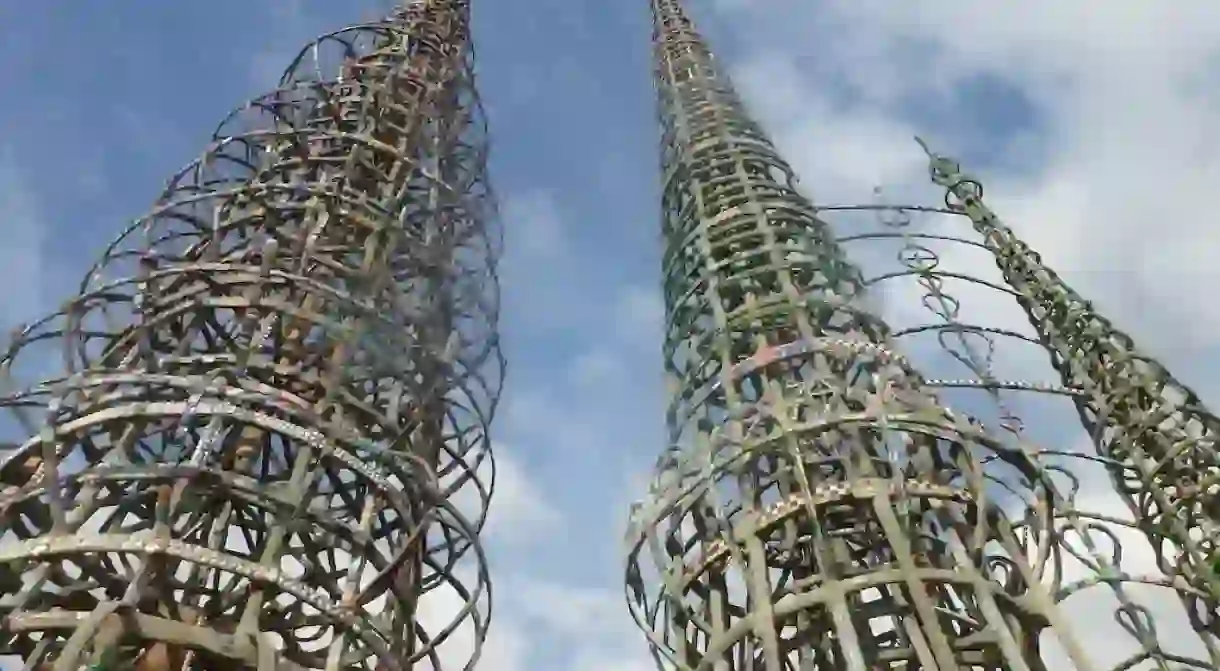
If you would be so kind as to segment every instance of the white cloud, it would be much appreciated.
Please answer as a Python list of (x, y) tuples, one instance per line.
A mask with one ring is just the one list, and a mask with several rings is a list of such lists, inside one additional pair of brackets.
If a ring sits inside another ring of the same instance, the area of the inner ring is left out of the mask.
[[(495, 464), (494, 489), (490, 501), (486, 524), (482, 533), (483, 540), (514, 546), (536, 540), (562, 523), (562, 515), (550, 499), (547, 491), (529, 477), (529, 471), (518, 462), (513, 448), (497, 442), (493, 447)], [(470, 521), (475, 521), (480, 513), (481, 500), (473, 483), (467, 482), (457, 492), (454, 499), (459, 510)], [(484, 485), (492, 482), (490, 461), (483, 461), (476, 470)]]
[[(968, 107), (955, 109), (947, 95), (954, 86), (984, 76), (1015, 88), (1033, 104), (1046, 152), (1032, 172), (1011, 174), (990, 170), (984, 177), (991, 205), (1056, 267), (1125, 323), (1149, 324), (1160, 318), (1187, 346), (1213, 345), (1220, 308), (1194, 287), (1220, 282), (1220, 268), (1207, 254), (1220, 240), (1203, 209), (1220, 174), (1220, 100), (1214, 83), (1220, 81), (1220, 8), (1203, 1), (1166, 4), (1115, 2), (1098, 12), (1092, 6), (1043, 0), (995, 5), (949, 0), (934, 3), (824, 2), (722, 3), (718, 5), (743, 41), (768, 36), (766, 51), (746, 54), (738, 77), (750, 102), (761, 112), (816, 199), (823, 202), (859, 198), (870, 185), (926, 183), (920, 158), (909, 137), (921, 131), (949, 154), (965, 140), (945, 123), (977, 113)], [(941, 116), (931, 124), (917, 124), (902, 101), (933, 101)], [(1005, 151), (1006, 139), (993, 134), (985, 139), (987, 153)], [(1155, 252), (1147, 245), (1155, 230)]]
[[(613, 585), (608, 587), (587, 581), (573, 581), (557, 575), (542, 574), (533, 563), (523, 563), (506, 551), (537, 547), (541, 533), (551, 533), (549, 544), (563, 544), (563, 525), (579, 522), (553, 506), (545, 492), (528, 478), (527, 471), (511, 457), (512, 451), (497, 443), (497, 474), (491, 514), (482, 538), (488, 547), (493, 599), (492, 620), (476, 669), (495, 671), (515, 671), (528, 668), (592, 668), (607, 671), (647, 670), (647, 646), (628, 615), (621, 592)], [(423, 599), (421, 622), (434, 633), (457, 619), (464, 601), (454, 590), (440, 587)], [(474, 650), (474, 629), (468, 617), (449, 640), (439, 647), (443, 669), (462, 668)], [(476, 583), (471, 575), (462, 576), (467, 586)]]
[(622, 591), (612, 589), (527, 580), (513, 587), (514, 593), (523, 598), (511, 604), (515, 614), (530, 624), (531, 630), (546, 631), (549, 637), (573, 643), (560, 655), (567, 658), (563, 668), (591, 668), (607, 671), (625, 671), (649, 668), (646, 641), (628, 616)]
[[(518, 668), (519, 646), (511, 636), (507, 641), (504, 636), (512, 631), (497, 633), (488, 629), (481, 645), (476, 645), (479, 629), (487, 623), (489, 600), (485, 585), (479, 597), (468, 597), (449, 584), (437, 584), (420, 598), (417, 616), (421, 627), (434, 645), (434, 653), (439, 663), (435, 664), (427, 657), (420, 662), (420, 667), (429, 671), (466, 668), (477, 652), (488, 653), (494, 649), (501, 653), (498, 658), (493, 655), (492, 668), (498, 671), (514, 671)], [(454, 573), (465, 589), (472, 592), (480, 586), (470, 569)]]
[(562, 522), (562, 516), (551, 501), (545, 488), (529, 478), (528, 470), (513, 458), (513, 452), (500, 443), (496, 447), (496, 482), (485, 534), (499, 542), (520, 542), (528, 540), (536, 540), (539, 535), (552, 531)]
[[(481, 671), (515, 671), (532, 668), (591, 668), (600, 671), (642, 671), (649, 669), (647, 647), (628, 616), (621, 595), (618, 591), (571, 584), (556, 580), (532, 578), (507, 571), (494, 571), (494, 603), (492, 621), (475, 668)], [(475, 651), (473, 620), (459, 617), (464, 601), (451, 590), (438, 589), (421, 600), (420, 621), (433, 635), (458, 619), (464, 622), (437, 649), (441, 662), (439, 670), (462, 669)], [(431, 669), (425, 662), (420, 668)]]

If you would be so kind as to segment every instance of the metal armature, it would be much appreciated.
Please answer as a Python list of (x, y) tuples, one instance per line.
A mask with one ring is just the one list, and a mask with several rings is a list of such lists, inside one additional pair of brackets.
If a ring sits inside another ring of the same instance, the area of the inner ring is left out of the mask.
[(676, 0), (652, 0), (664, 147), (665, 289), (668, 320), (665, 356), (673, 394), (668, 416), (673, 447), (662, 457), (652, 493), (633, 510), (628, 573), (628, 601), (660, 660), (681, 669), (826, 669), (927, 668), (1041, 669), (1037, 636), (1046, 623), (1036, 605), (1046, 600), (1041, 588), (1015, 569), (1004, 582), (994, 579), (990, 554), (1027, 566), (1021, 540), (1003, 512), (990, 501), (984, 459), (1003, 460), (1013, 480), (1039, 487), (1032, 465), (1021, 453), (1006, 451), (980, 428), (940, 406), (902, 356), (891, 350), (886, 325), (864, 309), (861, 273), (845, 260), (829, 229), (792, 186), (792, 172), (748, 114)]
[[(844, 234), (836, 240), (874, 270), (864, 280), (869, 289), (914, 310), (894, 309), (903, 324), (893, 329), (892, 338), (945, 378), (923, 380), (947, 402), (984, 423), (1001, 442), (1033, 459), (1049, 498), (1032, 498), (1008, 486), (988, 492), (1009, 515), (1026, 548), (1035, 548), (1028, 569), (1046, 587), (1051, 602), (1043, 606), (1053, 626), (1044, 634), (1041, 655), (1047, 668), (1102, 669), (1211, 669), (1220, 665), (1215, 639), (1200, 608), (1203, 591), (1182, 582), (1176, 571), (1162, 562), (1138, 525), (1138, 512), (1127, 507), (1109, 475), (1122, 465), (1085, 445), (1090, 437), (1080, 429), (1075, 402), (1086, 397), (1085, 388), (1041, 381), (1054, 376), (1037, 333), (1027, 325), (1016, 293), (993, 267), (993, 254), (983, 242), (956, 234), (965, 213), (955, 208), (887, 204), (881, 201), (863, 205), (818, 207)], [(1019, 568), (1003, 560), (1007, 571)]]
[(13, 414), (0, 428), (14, 436), (0, 472), (6, 488), (0, 496), (0, 660), (28, 670), (378, 670), (470, 668), (483, 638), (489, 603), (487, 575), (477, 537), (490, 493), (488, 426), (504, 369), (497, 346), (496, 213), (485, 179), (485, 127), (474, 87), (467, 0), (416, 0), (384, 19), (327, 34), (301, 50), (275, 91), (253, 100), (223, 122), (205, 154), (173, 178), (154, 210), (122, 233), (59, 313), (18, 331), (0, 361), (10, 387), (0, 401)]
[(928, 153), (931, 181), (945, 189), (944, 211), (968, 218), (981, 241), (972, 243), (986, 250), (1028, 320), (1036, 340), (1065, 385), (1071, 387), (1076, 412), (1116, 493), (1147, 540), (1157, 570), (1178, 587), (1193, 630), (1201, 637), (1211, 660), (1204, 668), (1220, 667), (1220, 623), (1216, 618), (1220, 586), (1220, 510), (1216, 506), (1220, 485), (1220, 459), (1216, 444), (1220, 421), (1189, 388), (1174, 378), (1158, 361), (1139, 351), (1131, 337), (1116, 328), (1055, 273), (984, 204), (982, 184), (962, 171), (957, 161), (932, 152), (921, 140), (920, 145)]
[[(722, 671), (925, 669), (1213, 669), (1218, 660), (1208, 640), (1195, 637), (1183, 654), (1163, 638), (1195, 630), (1196, 616), (1181, 606), (1202, 593), (1137, 561), (1152, 554), (1131, 523), (1108, 509), (1089, 513), (1093, 497), (1087, 466), (1109, 467), (1104, 458), (1034, 444), (1017, 412), (1018, 394), (1054, 399), (1079, 397), (1082, 388), (999, 379), (993, 365), (996, 336), (1028, 337), (1005, 329), (964, 323), (926, 241), (951, 238), (909, 230), (910, 212), (938, 209), (879, 206), (825, 208), (827, 216), (846, 216), (848, 210), (882, 213), (877, 231), (835, 238), (821, 212), (795, 190), (792, 171), (751, 119), (677, 0), (652, 0), (663, 141), (664, 285), (668, 322), (664, 354), (672, 399), (667, 413), (671, 440), (648, 496), (632, 509), (627, 576), (628, 602), (662, 669)], [(917, 278), (937, 322), (893, 332), (871, 309), (881, 281), (901, 276)], [(897, 338), (913, 343), (924, 333), (969, 371), (963, 379), (925, 379), (894, 349)], [(842, 244), (898, 242), (903, 269), (869, 279), (846, 260)], [(970, 393), (953, 412), (940, 399)], [(1147, 590), (1159, 591), (1157, 605), (1146, 606)], [(1174, 610), (1175, 622), (1162, 620), (1162, 605)]]

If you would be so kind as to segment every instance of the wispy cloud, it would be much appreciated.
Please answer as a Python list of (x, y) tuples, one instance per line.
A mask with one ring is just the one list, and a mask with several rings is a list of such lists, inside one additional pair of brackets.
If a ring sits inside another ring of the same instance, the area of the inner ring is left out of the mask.
[(487, 536), (502, 545), (517, 547), (534, 543), (549, 534), (561, 532), (564, 518), (556, 508), (547, 491), (541, 483), (531, 479), (525, 466), (516, 460), (513, 450), (502, 444), (495, 446), (496, 475), (495, 480), (495, 491), (485, 532)]
[[(742, 75), (747, 91), (821, 201), (860, 197), (867, 182), (893, 184), (926, 183), (920, 156), (908, 138), (919, 131), (942, 148), (958, 155), (968, 148), (976, 172), (983, 171), (990, 201), (1046, 258), (1137, 330), (1160, 321), (1174, 326), (1149, 335), (1154, 341), (1171, 334), (1195, 347), (1209, 346), (1218, 311), (1192, 287), (1220, 281), (1216, 268), (1197, 251), (1215, 246), (1217, 233), (1199, 214), (1220, 169), (1220, 125), (1215, 87), (1200, 83), (1216, 81), (1220, 28), (1215, 28), (1216, 9), (1205, 3), (1180, 3), (1154, 11), (1138, 3), (1116, 3), (1078, 31), (1067, 27), (1080, 17), (1063, 3), (1029, 2), (1004, 8), (949, 2), (892, 11), (872, 2), (781, 3), (722, 7), (733, 19), (732, 36), (747, 44), (762, 34), (778, 35), (758, 57), (760, 63), (788, 63), (788, 68), (746, 68)], [(1033, 171), (1001, 169), (1014, 131), (1031, 126), (1027, 119), (998, 119), (990, 136), (963, 148), (953, 119), (980, 114), (987, 101), (943, 94), (985, 76), (1014, 89), (1028, 102), (1042, 136), (1029, 139), (1046, 150)], [(829, 93), (828, 79), (844, 80), (852, 89), (867, 90), (875, 81), (901, 82), (899, 103), (922, 97), (945, 99), (938, 116), (919, 124), (910, 105), (843, 102)], [(841, 54), (893, 44), (925, 44), (926, 59), (846, 59)], [(1146, 244), (1153, 229), (1159, 241), (1153, 254)], [(815, 61), (822, 64), (810, 75), (800, 66)], [(857, 189), (841, 183), (856, 174)], [(812, 32), (793, 32), (794, 25), (807, 26)]]

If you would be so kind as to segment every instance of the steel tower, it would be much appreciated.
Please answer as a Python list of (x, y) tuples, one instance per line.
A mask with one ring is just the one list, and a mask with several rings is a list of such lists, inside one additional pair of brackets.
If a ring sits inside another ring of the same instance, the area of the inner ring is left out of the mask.
[[(0, 427), (19, 431), (4, 462), (0, 556), (0, 653), (23, 669), (391, 670), (457, 668), (472, 665), (485, 628), (488, 585), (477, 536), (490, 491), (478, 478), (490, 458), (486, 430), (500, 387), (493, 203), (485, 179), (485, 126), (474, 86), (468, 0), (413, 0), (383, 19), (324, 35), (301, 51), (274, 91), (252, 101), (223, 121), (202, 156), (174, 177), (152, 212), (130, 226), (108, 250), (59, 313), (18, 331), (0, 362), (11, 383), (0, 400), (16, 419)], [(27, 387), (20, 383), (58, 353), (64, 370)]]
[[(947, 403), (989, 427), (994, 438), (1035, 462), (1041, 490), (1005, 478), (984, 458), (991, 481), (986, 494), (1007, 513), (1031, 560), (1029, 578), (1042, 584), (1053, 603), (1041, 606), (1053, 626), (1042, 635), (1042, 659), (1047, 668), (1094, 669), (1211, 669), (1220, 666), (1220, 654), (1206, 608), (1215, 603), (1203, 590), (1184, 581), (1175, 561), (1165, 558), (1142, 531), (1140, 514), (1114, 485), (1113, 473), (1123, 466), (1099, 450), (1086, 447), (1090, 435), (1081, 430), (1077, 406), (1090, 392), (1062, 379), (1045, 360), (1047, 346), (1021, 310), (1021, 293), (1005, 282), (988, 245), (962, 230), (966, 214), (960, 207), (889, 204), (879, 188), (876, 199), (866, 204), (819, 206), (818, 213), (834, 220), (838, 243), (864, 262), (866, 287), (883, 295), (893, 328), (891, 340), (919, 357), (921, 367), (936, 371), (940, 379), (923, 380)], [(1009, 560), (992, 556), (995, 578), (1011, 572), (1026, 573)]]
[(1080, 418), (1100, 456), (1108, 460), (1115, 487), (1155, 549), (1158, 568), (1168, 575), (1182, 575), (1192, 589), (1183, 589), (1194, 626), (1206, 639), (1212, 665), (1220, 665), (1220, 625), (1216, 612), (1220, 589), (1220, 458), (1216, 443), (1220, 421), (1191, 389), (1180, 382), (1156, 360), (1140, 351), (1131, 337), (1119, 330), (1052, 270), (983, 203), (983, 185), (963, 171), (956, 160), (934, 153), (920, 140), (928, 155), (931, 180), (945, 189), (945, 208), (967, 216), (1013, 292), (1065, 385), (1079, 391), (1073, 395)]
[[(889, 348), (888, 327), (867, 310), (861, 273), (848, 262), (810, 203), (793, 188), (793, 172), (751, 118), (677, 0), (653, 0), (655, 54), (663, 137), (664, 285), (669, 329), (664, 351), (672, 398), (667, 417), (673, 446), (663, 457), (651, 496), (633, 510), (628, 577), (629, 600), (656, 653), (682, 669), (824, 669), (925, 668), (1041, 669), (1038, 634), (1048, 623), (1048, 600), (1040, 585), (1026, 582), (1030, 563), (1003, 511), (987, 501), (983, 457), (999, 458), (1030, 487), (1039, 487), (1035, 465), (1022, 453), (1005, 451), (979, 427), (942, 407), (903, 357)], [(992, 578), (988, 554), (1020, 566), (1004, 584)], [(649, 552), (656, 561), (655, 571), (642, 563)]]
[[(1095, 623), (1073, 626), (1078, 609), (1066, 601), (1101, 585), (1118, 605), (1092, 617), (1114, 619), (1140, 649), (1112, 668), (1209, 667), (1162, 649), (1143, 621), (1153, 616), (1130, 597), (1130, 590), (1154, 581), (1123, 573), (1120, 542), (1099, 529), (1110, 519), (1080, 511), (1079, 478), (1062, 466), (1062, 452), (1035, 447), (1022, 436), (1019, 417), (1002, 407), (999, 434), (942, 404), (934, 388), (982, 389), (1000, 407), (1005, 389), (1070, 396), (1084, 393), (1072, 387), (995, 380), (989, 353), (968, 364), (977, 380), (925, 380), (894, 348), (894, 337), (936, 330), (944, 340), (1005, 333), (1004, 329), (961, 324), (915, 234), (893, 221), (890, 233), (835, 237), (815, 207), (795, 189), (793, 172), (749, 115), (678, 0), (651, 0), (662, 137), (664, 272), (667, 329), (664, 356), (671, 397), (667, 417), (672, 447), (661, 457), (649, 496), (632, 508), (626, 589), (631, 608), (662, 668), (730, 670), (1002, 669), (1107, 668), (1084, 635)], [(866, 277), (847, 260), (839, 242), (869, 238), (904, 239), (903, 259), (927, 291), (924, 302), (944, 323), (894, 333), (871, 309)], [(904, 212), (937, 208), (858, 206), (826, 209)], [(969, 345), (953, 357), (971, 362)]]

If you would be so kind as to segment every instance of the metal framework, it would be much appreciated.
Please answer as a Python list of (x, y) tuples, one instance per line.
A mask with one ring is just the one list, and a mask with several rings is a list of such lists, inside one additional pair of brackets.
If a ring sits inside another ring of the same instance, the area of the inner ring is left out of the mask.
[[(664, 353), (671, 398), (667, 416), (672, 446), (661, 456), (649, 495), (632, 509), (626, 582), (629, 605), (662, 668), (731, 671), (919, 669), (1215, 669), (1218, 660), (1209, 638), (1196, 636), (1182, 653), (1162, 638), (1165, 629), (1200, 630), (1195, 604), (1205, 595), (1166, 570), (1156, 575), (1130, 564), (1131, 521), (1093, 510), (1081, 465), (1113, 465), (1103, 457), (1037, 446), (1014, 409), (1013, 393), (1053, 398), (1084, 398), (1086, 387), (1000, 380), (993, 369), (995, 338), (1020, 334), (963, 321), (929, 241), (968, 242), (910, 229), (913, 214), (960, 215), (956, 209), (877, 205), (817, 208), (797, 192), (792, 171), (751, 118), (677, 0), (651, 0), (662, 137), (664, 269), (667, 332)], [(917, 279), (937, 323), (893, 331), (875, 313), (875, 284), (903, 276)], [(971, 373), (969, 379), (924, 379), (895, 348), (895, 339), (929, 334)], [(904, 269), (868, 278), (846, 259), (843, 244), (897, 242)], [(818, 209), (837, 216), (853, 211), (880, 214), (881, 230), (836, 237)], [(1179, 619), (1158, 633), (1145, 587)], [(960, 391), (971, 414), (949, 410), (941, 399)], [(1090, 629), (1116, 624), (1112, 639), (1089, 638)], [(983, 426), (982, 405), (994, 410), (995, 424)]]
[(474, 663), (486, 624), (490, 588), (477, 536), (490, 494), (488, 425), (500, 387), (495, 211), (485, 176), (486, 130), (473, 82), (468, 0), (414, 0), (384, 19), (323, 35), (301, 51), (275, 90), (244, 105), (221, 124), (204, 154), (175, 176), (151, 213), (132, 224), (108, 250), (59, 313), (19, 330), (0, 359), (9, 387), (0, 401), (13, 415), (0, 429), (15, 434), (0, 470), (5, 489), (0, 497), (0, 661), (17, 656), (21, 669), (371, 670), (463, 668)]
[[(890, 334), (906, 349), (919, 352), (922, 363), (967, 377), (924, 380), (952, 405), (991, 427), (994, 436), (1036, 462), (1048, 499), (1040, 500), (1009, 486), (990, 488), (989, 497), (1008, 512), (1031, 554), (1029, 573), (1045, 586), (1051, 602), (1042, 606), (1053, 629), (1042, 636), (1042, 658), (1047, 668), (1104, 669), (1212, 669), (1220, 665), (1214, 623), (1206, 608), (1215, 603), (1205, 591), (1182, 580), (1177, 562), (1165, 560), (1139, 523), (1143, 520), (1112, 477), (1124, 467), (1081, 431), (1076, 407), (1088, 397), (1087, 388), (1039, 380), (1055, 374), (1053, 367), (1037, 363), (1046, 356), (1046, 344), (1024, 320), (1019, 293), (999, 272), (983, 273), (995, 255), (984, 242), (959, 234), (966, 214), (958, 207), (900, 206), (877, 202), (865, 205), (819, 207), (819, 214), (834, 217), (843, 234), (836, 240), (876, 268), (865, 280), (867, 286), (909, 306), (922, 305), (923, 310), (894, 309), (907, 324)], [(997, 578), (1018, 567), (1001, 559)], [(978, 308), (986, 308), (987, 318), (980, 320)], [(915, 291), (894, 290), (893, 283)]]
[(1207, 637), (1213, 665), (1220, 665), (1220, 625), (1216, 611), (1220, 590), (1220, 497), (1220, 459), (1215, 438), (1220, 434), (1220, 421), (1190, 388), (1178, 381), (1164, 366), (1138, 349), (1133, 339), (1115, 326), (1041, 261), (1041, 257), (1013, 233), (983, 202), (983, 186), (963, 171), (957, 161), (933, 152), (919, 140), (928, 157), (931, 181), (945, 190), (944, 208), (968, 218), (1017, 300), (1065, 386), (1073, 388), (1076, 409), (1100, 456), (1107, 461), (1114, 487), (1153, 546), (1158, 568), (1167, 575), (1180, 575), (1205, 597), (1185, 596), (1194, 627)]

